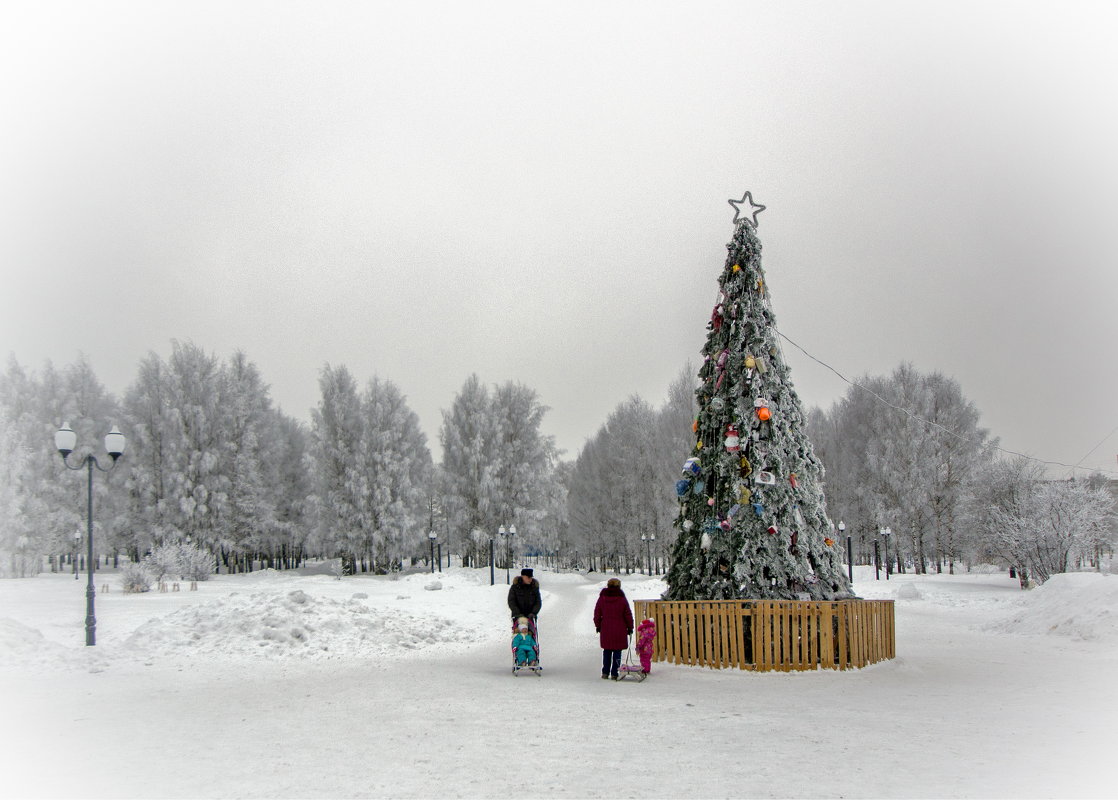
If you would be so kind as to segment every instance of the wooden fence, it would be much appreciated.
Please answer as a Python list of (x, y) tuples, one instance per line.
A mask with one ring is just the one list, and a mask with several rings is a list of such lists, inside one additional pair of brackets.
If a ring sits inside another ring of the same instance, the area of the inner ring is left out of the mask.
[(656, 624), (654, 660), (716, 668), (732, 668), (760, 671), (780, 671), (857, 668), (895, 657), (894, 604), (892, 600), (795, 601), (767, 600), (679, 601), (635, 600), (636, 619), (652, 618)]

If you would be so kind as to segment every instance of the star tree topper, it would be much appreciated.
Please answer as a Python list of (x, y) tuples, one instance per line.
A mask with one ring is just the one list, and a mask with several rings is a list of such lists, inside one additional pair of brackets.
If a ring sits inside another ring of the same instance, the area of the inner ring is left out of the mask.
[[(751, 193), (747, 190), (740, 201), (736, 201), (732, 199), (728, 200), (729, 204), (735, 208), (735, 212), (734, 223), (737, 224), (741, 218), (752, 224), (755, 229), (757, 226), (757, 215), (766, 208), (764, 205), (754, 204)], [(744, 206), (748, 202), (748, 209)]]

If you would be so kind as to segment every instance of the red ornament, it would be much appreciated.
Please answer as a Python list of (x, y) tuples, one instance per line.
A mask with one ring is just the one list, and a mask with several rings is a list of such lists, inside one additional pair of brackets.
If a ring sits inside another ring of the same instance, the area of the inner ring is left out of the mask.
[(726, 434), (725, 445), (727, 452), (737, 452), (740, 448), (740, 438), (739, 433), (734, 425), (730, 424), (727, 428)]
[(826, 538), (825, 537), (824, 542), (826, 546), (831, 547), (834, 545), (834, 540), (830, 538)]
[(762, 421), (769, 421), (772, 416), (770, 409), (766, 407), (759, 407), (756, 411), (757, 417)]
[(767, 532), (771, 535), (775, 535), (779, 532), (778, 531), (777, 527), (775, 525), (767, 527)]
[(798, 485), (796, 473), (791, 473), (789, 477), (790, 483), (793, 489), (798, 488)]

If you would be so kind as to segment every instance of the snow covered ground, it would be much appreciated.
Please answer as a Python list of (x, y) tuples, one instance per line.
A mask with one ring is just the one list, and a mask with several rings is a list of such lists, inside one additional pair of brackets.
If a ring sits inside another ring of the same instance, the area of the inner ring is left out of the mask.
[[(490, 587), (488, 569), (382, 577), (263, 572), (215, 578), (193, 591), (123, 595), (113, 574), (99, 576), (112, 590), (96, 597), (98, 645), (84, 647), (84, 576), (52, 575), (0, 582), (0, 797), (1113, 797), (1118, 780), (1110, 770), (1118, 720), (1118, 577), (1083, 573), (1056, 577), (1033, 592), (1023, 592), (1004, 573), (913, 576), (874, 581), (872, 567), (855, 571), (860, 596), (897, 599), (898, 659), (858, 671), (766, 674), (656, 665), (645, 683), (600, 681), (600, 653), (589, 615), (605, 576), (539, 572), (545, 595), (540, 628), (544, 677), (512, 677), (508, 668), (504, 573)], [(657, 578), (621, 576), (629, 598), (653, 598), (664, 589)]]

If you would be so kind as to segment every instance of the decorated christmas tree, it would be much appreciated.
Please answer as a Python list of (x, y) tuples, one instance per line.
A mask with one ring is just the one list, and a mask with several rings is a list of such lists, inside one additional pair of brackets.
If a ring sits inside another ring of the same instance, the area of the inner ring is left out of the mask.
[(719, 282), (719, 292), (710, 322), (697, 392), (696, 442), (676, 487), (680, 508), (675, 524), (678, 529), (665, 600), (762, 599), (830, 600), (853, 597), (825, 508), (822, 467), (805, 433), (802, 410), (783, 357), (761, 262), (761, 244), (756, 232), (756, 216), (762, 209), (747, 192), (741, 201), (729, 201), (737, 210), (734, 234)]

